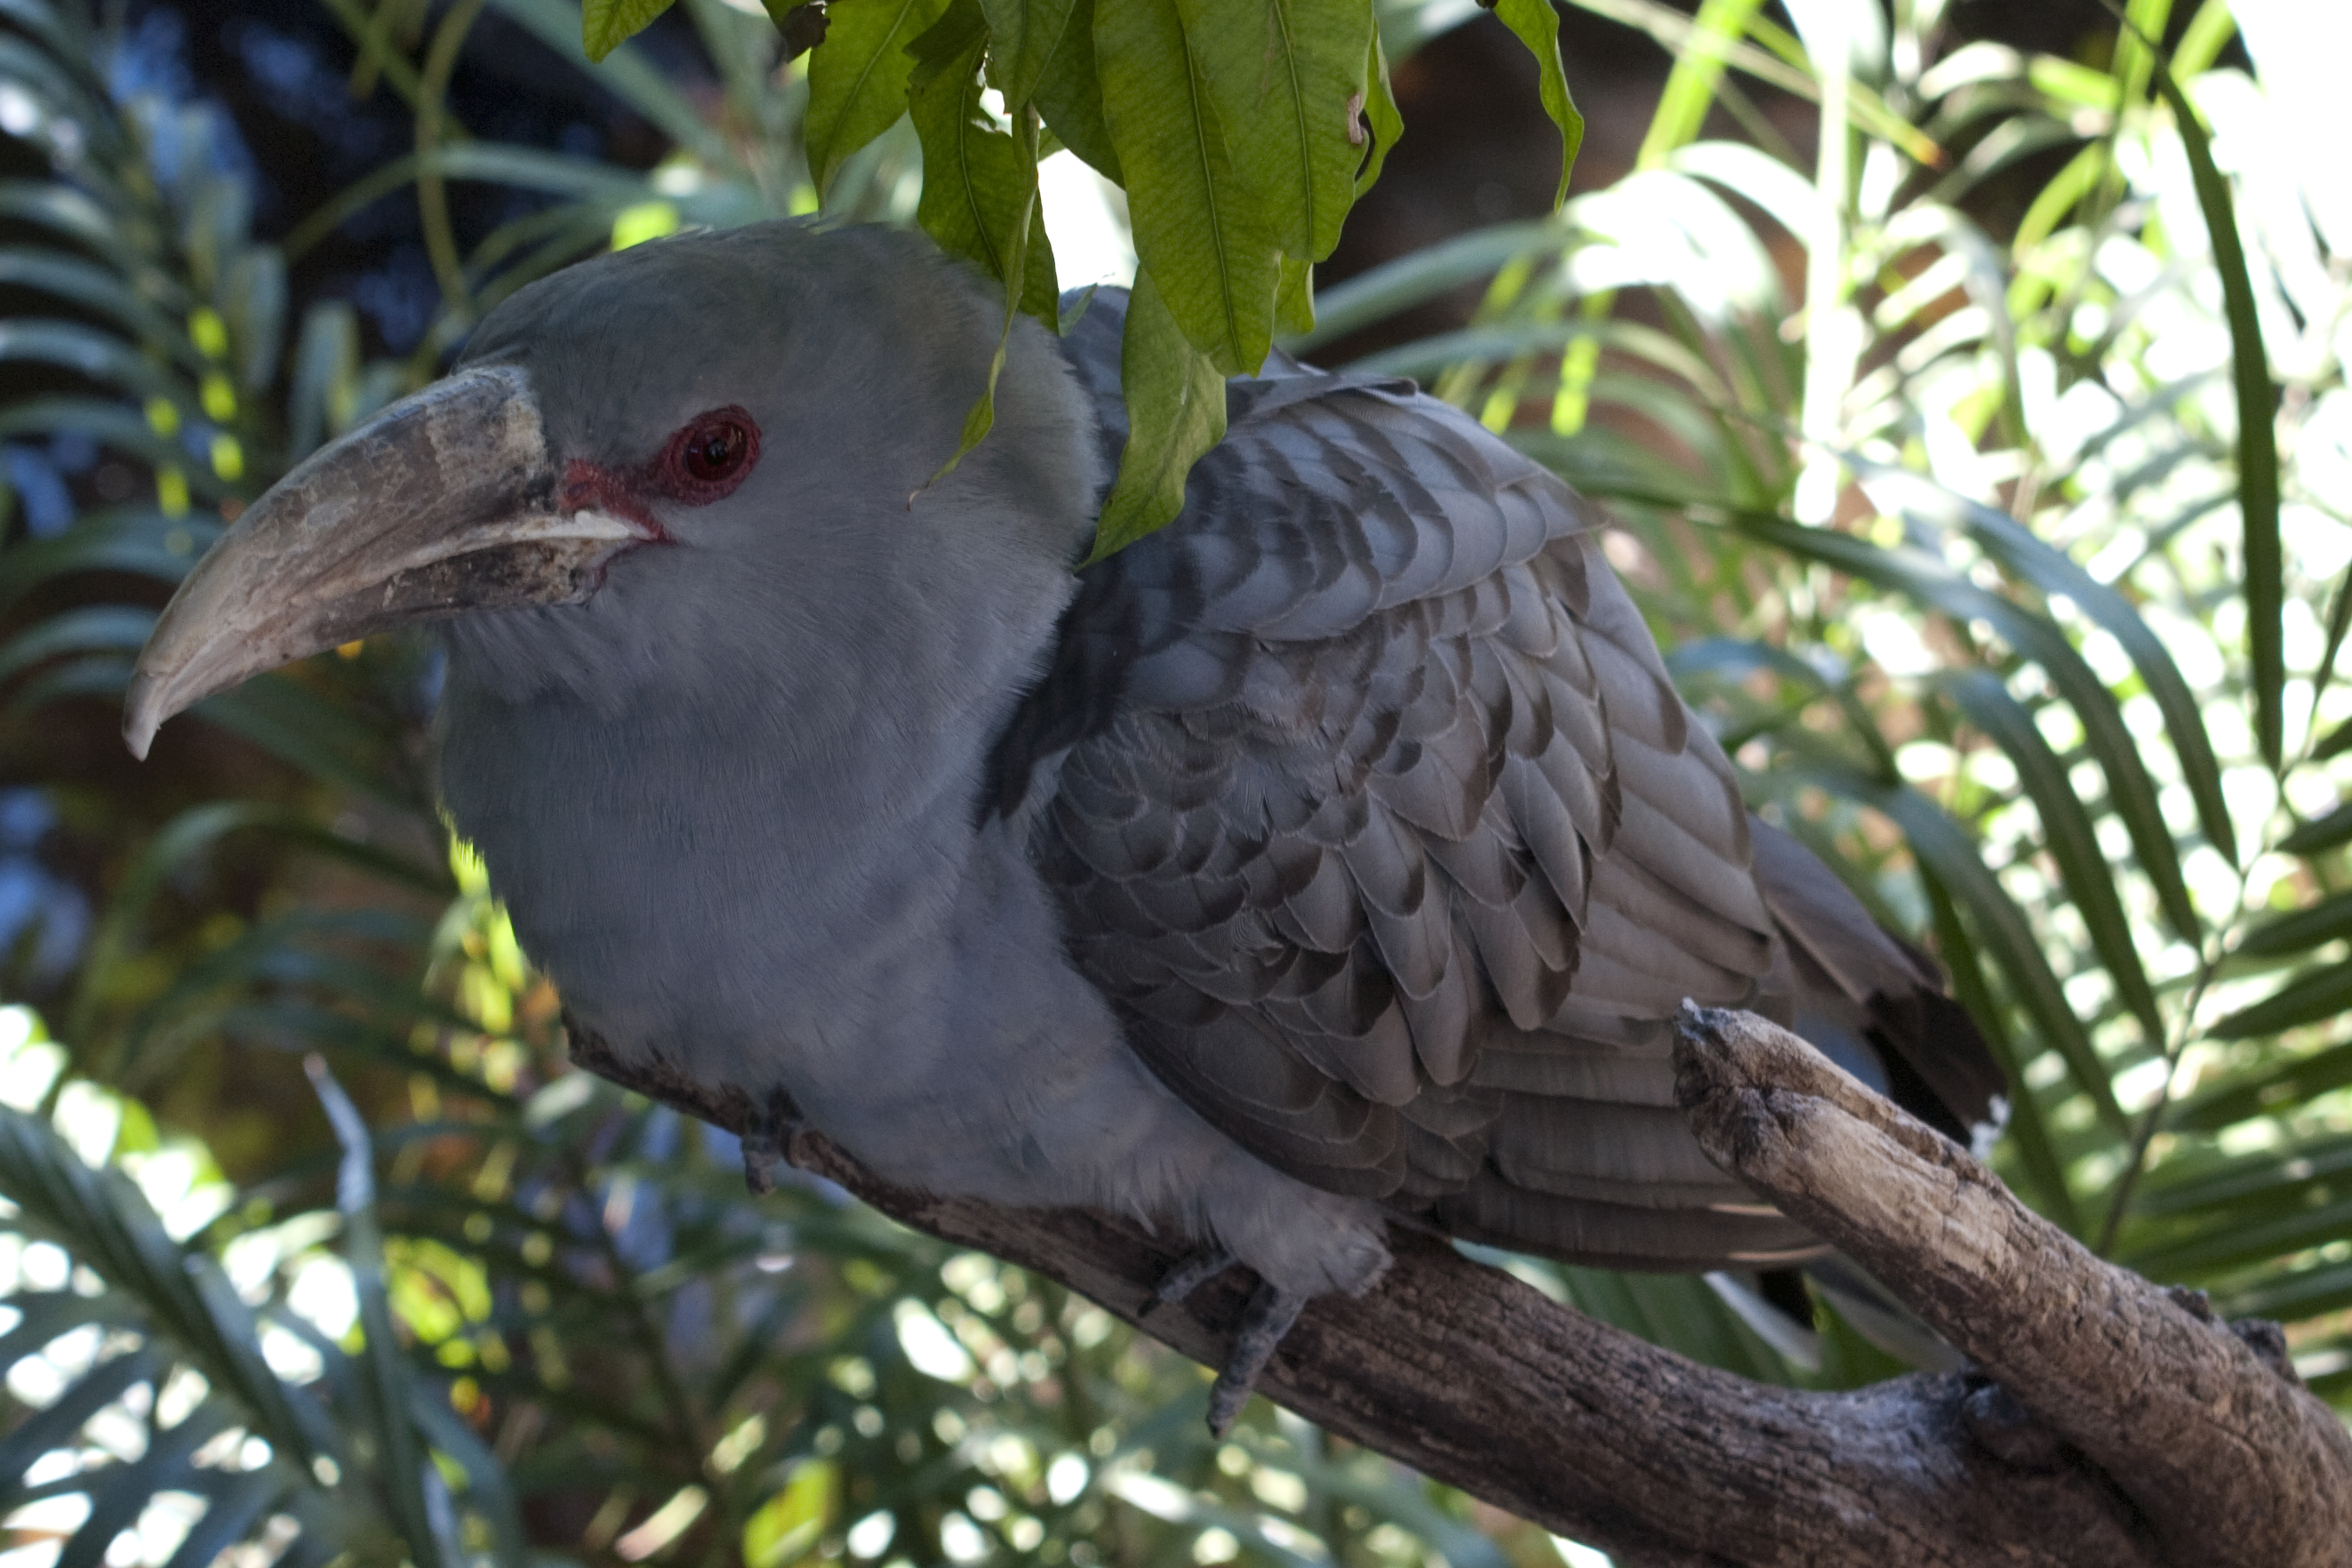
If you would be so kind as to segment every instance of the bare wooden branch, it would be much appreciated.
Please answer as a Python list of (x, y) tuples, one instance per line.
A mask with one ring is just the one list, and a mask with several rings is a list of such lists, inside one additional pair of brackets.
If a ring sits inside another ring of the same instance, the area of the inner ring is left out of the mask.
[[(1527, 1286), (1434, 1240), (1397, 1232), (1398, 1263), (1365, 1298), (1318, 1300), (1293, 1329), (1260, 1385), (1268, 1395), (1329, 1429), (1554, 1531), (1654, 1568), (2151, 1568), (2183, 1563), (2352, 1564), (2352, 1530), (2280, 1557), (2174, 1544), (2213, 1533), (2176, 1522), (2206, 1489), (2194, 1454), (2174, 1454), (2166, 1473), (2191, 1472), (2177, 1500), (2159, 1503), (2109, 1479), (2073, 1426), (2044, 1423), (2041, 1405), (1978, 1376), (1912, 1374), (1850, 1394), (1817, 1394), (1758, 1384), (1687, 1360), (1557, 1305)], [(1195, 1360), (1221, 1362), (1248, 1281), (1229, 1273), (1179, 1305), (1142, 1313), (1147, 1295), (1176, 1253), (1133, 1225), (1093, 1212), (1012, 1210), (892, 1188), (819, 1134), (801, 1132), (785, 1152), (906, 1224), (1055, 1278)], [(1865, 1115), (1819, 1093), (1812, 1068), (1792, 1079), (1829, 1112), (1768, 1138), (1745, 1099), (1772, 1092), (1738, 1068), (1752, 1037), (1724, 1030), (1718, 1015), (1681, 1053), (1700, 1116), (1719, 1145), (1768, 1150), (1770, 1173), (1806, 1171), (1805, 1139), (1832, 1134), (1831, 1112), (1860, 1124), (1915, 1164), (1927, 1163), (1887, 1106)], [(573, 1057), (583, 1067), (738, 1133), (767, 1126), (745, 1095), (624, 1063), (600, 1041), (573, 1030)], [(2273, 1463), (2217, 1458), (2212, 1474), (2232, 1485), (2279, 1484), (2306, 1519), (2324, 1495), (2323, 1477), (2352, 1497), (2352, 1467), (2315, 1439)], [(1978, 1294), (2039, 1294), (2032, 1254), (1997, 1258), (2030, 1272), (1979, 1282)], [(2266, 1379), (2332, 1424), (2325, 1409), (2252, 1357), (2237, 1373)], [(1892, 1158), (1844, 1137), (1829, 1159)], [(2270, 1427), (2241, 1426), (2240, 1448), (2269, 1442)], [(2241, 1390), (2228, 1409), (2266, 1409), (2263, 1394)], [(1850, 1188), (1875, 1191), (1875, 1167), (1864, 1166)], [(2202, 1396), (2155, 1400), (2170, 1412)], [(2172, 1420), (2162, 1430), (2219, 1435)]]
[(1990, 1172), (1954, 1144), (1850, 1077), (1799, 1037), (1753, 1015), (1685, 1009), (1677, 1057), (1678, 1094), (1708, 1155), (1863, 1265), (1997, 1382), (2021, 1410), (2117, 1483), (2175, 1559), (2252, 1568), (2321, 1568), (2352, 1562), (2352, 1436), (2333, 1412), (2302, 1388), (2275, 1338), (2219, 1323), (2199, 1293), (2165, 1289), (2095, 1257), (2061, 1229), (2023, 1206)]

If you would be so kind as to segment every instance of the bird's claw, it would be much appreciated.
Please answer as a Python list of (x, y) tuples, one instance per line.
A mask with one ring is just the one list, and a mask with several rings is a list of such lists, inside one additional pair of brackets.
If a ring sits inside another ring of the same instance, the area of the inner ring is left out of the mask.
[(793, 1149), (805, 1126), (788, 1099), (779, 1091), (766, 1104), (740, 1133), (740, 1142), (747, 1189), (755, 1195), (765, 1196), (776, 1190), (772, 1169), (781, 1162), (798, 1163)]
[(1185, 1256), (1162, 1275), (1146, 1301), (1143, 1310), (1147, 1313), (1184, 1300), (1197, 1288), (1237, 1261), (1229, 1250), (1212, 1246)]
[(1213, 1384), (1208, 1405), (1208, 1422), (1213, 1436), (1225, 1437), (1255, 1390), (1255, 1383), (1309, 1298), (1262, 1281), (1244, 1311), (1228, 1360)]

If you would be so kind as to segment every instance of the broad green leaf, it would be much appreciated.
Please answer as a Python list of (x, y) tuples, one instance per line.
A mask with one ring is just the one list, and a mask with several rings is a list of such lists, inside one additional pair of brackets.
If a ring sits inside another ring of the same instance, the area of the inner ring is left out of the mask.
[(1018, 314), (1025, 310), (1050, 326), (1059, 324), (1055, 271), (1037, 194), (1038, 120), (1034, 109), (1023, 103), (1013, 133), (998, 130), (980, 102), (982, 58), (991, 40), (978, 0), (955, 0), (940, 23), (910, 47), (918, 62), (909, 85), (910, 111), (924, 151), (925, 180), (917, 216), (925, 230), (949, 252), (971, 259), (1002, 283), (1006, 306), (984, 393), (968, 414), (958, 449), (929, 481), (934, 483), (952, 470), (992, 427), (994, 393)]
[(2210, 134), (2168, 68), (2159, 58), (2153, 61), (2156, 88), (2172, 111), (2211, 244), (2231, 340), (2232, 379), (2238, 409), (2237, 456), (2240, 505), (2243, 526), (2243, 567), (2257, 738), (2263, 755), (2274, 771), (2282, 764), (2283, 738), (2284, 566), (2281, 536), (2281, 483), (2275, 426), (2278, 390), (2269, 373), (2245, 249), (2239, 231), (2230, 185), (2213, 163)]
[(1354, 194), (1359, 199), (1377, 182), (1388, 154), (1401, 138), (1404, 128), (1402, 114), (1394, 99), (1388, 64), (1377, 27), (1372, 37), (1367, 71), (1367, 89), (1361, 113), (1369, 131), (1370, 142), (1356, 177)]
[(1572, 172), (1583, 136), (1584, 121), (1570, 96), (1559, 48), (1559, 18), (1549, 0), (1498, 0), (1494, 13), (1520, 39), (1537, 63), (1541, 104), (1561, 133), (1561, 163), (1554, 204), (1555, 210), (1565, 203)]
[(1278, 244), (1292, 257), (1309, 262), (1326, 258), (1337, 244), (1364, 154), (1358, 119), (1367, 100), (1367, 77), (1374, 32), (1370, 0), (1175, 0), (1187, 43), (1237, 174), (1248, 184)]
[(2249, 1224), (2234, 1214), (2180, 1240), (2144, 1247), (2128, 1255), (2129, 1266), (2158, 1279), (2193, 1273), (2220, 1273), (2341, 1240), (2352, 1228), (2352, 1198), (2320, 1205), (2304, 1201), (2305, 1185), (2300, 1183), (2281, 1183), (2276, 1196), (2284, 1215), (2263, 1223)]
[(1285, 333), (1303, 334), (1312, 331), (1315, 323), (1315, 310), (1312, 264), (1286, 254), (1279, 265), (1276, 303), (1276, 322)]
[(923, 229), (949, 253), (968, 258), (1005, 287), (1009, 307), (1026, 310), (1051, 327), (1059, 321), (1054, 261), (1036, 200), (1036, 122), (1024, 109), (1013, 133), (998, 129), (982, 104), (981, 64), (991, 38), (978, 0), (955, 0), (940, 21), (909, 47), (916, 64), (909, 81), (908, 104), (923, 149), (925, 175), (918, 216)]
[(2257, 1317), (2285, 1322), (2340, 1310), (2352, 1303), (2352, 1263), (2333, 1267), (2288, 1271), (2254, 1289), (2229, 1292), (2215, 1303), (2227, 1318)]
[(1094, 36), (1095, 0), (1074, 0), (1057, 44), (1033, 89), (1033, 98), (1048, 128), (1074, 153), (1114, 183), (1124, 185), (1124, 178), (1103, 110), (1102, 86), (1097, 74)]
[(1233, 163), (1195, 47), (1176, 0), (1118, 0), (1097, 10), (1094, 37), (1106, 118), (1127, 182), (1138, 255), (1183, 337), (1225, 375), (1255, 374), (1270, 347), (1280, 247), (1273, 226), (1276, 218)]
[(601, 62), (616, 47), (667, 11), (675, 0), (584, 0), (583, 7), (583, 45), (590, 62)]
[(893, 125), (907, 108), (907, 91), (914, 63), (906, 47), (940, 20), (949, 0), (832, 0), (825, 39), (809, 56), (809, 98), (803, 132), (809, 166), (820, 196), (827, 193), (849, 157)]
[(1225, 381), (1207, 357), (1192, 349), (1162, 300), (1151, 272), (1140, 271), (1130, 296), (1122, 342), (1121, 372), (1129, 432), (1114, 487), (1107, 499), (1088, 562), (1098, 561), (1172, 521), (1183, 508), (1185, 479), (1192, 464), (1221, 439), (1226, 427)]
[(987, 23), (990, 82), (1000, 93), (1009, 112), (1032, 100), (1054, 57), (1062, 50), (1066, 34), (1073, 25), (1091, 29), (1091, 5), (1082, 7), (1074, 0), (980, 0)]

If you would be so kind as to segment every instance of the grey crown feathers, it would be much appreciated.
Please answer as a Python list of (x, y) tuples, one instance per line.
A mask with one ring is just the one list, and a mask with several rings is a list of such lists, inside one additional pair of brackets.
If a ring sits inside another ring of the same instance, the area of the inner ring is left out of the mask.
[(1095, 1205), (1171, 1225), (1201, 1250), (1167, 1294), (1236, 1260), (1261, 1279), (1213, 1410), (1227, 1422), (1301, 1302), (1378, 1279), (1391, 1218), (1572, 1261), (1650, 1268), (1768, 1268), (1817, 1253), (1816, 1242), (1706, 1161), (1674, 1108), (1668, 1041), (1683, 999), (1772, 1015), (1957, 1133), (1991, 1113), (2000, 1076), (1927, 960), (1879, 930), (1831, 872), (1745, 809), (1726, 757), (1681, 700), (1596, 538), (1601, 519), (1549, 472), (1411, 384), (1274, 364), (1229, 386), (1230, 434), (1193, 471), (1183, 516), (1151, 538), (1075, 575), (1125, 433), (1117, 368), (1124, 296), (1100, 292), (1066, 340), (1019, 321), (985, 442), (927, 489), (983, 384), (1002, 317), (989, 287), (909, 234), (776, 224), (663, 241), (577, 266), (520, 291), (481, 323), (456, 373), (319, 452), (249, 509), (178, 592), (139, 663), (125, 731), (142, 755), (164, 718), (257, 671), (367, 633), (433, 618), (450, 655), (439, 721), (443, 796), (574, 1021), (620, 1055), (801, 1116), (892, 1183), (1018, 1205)]

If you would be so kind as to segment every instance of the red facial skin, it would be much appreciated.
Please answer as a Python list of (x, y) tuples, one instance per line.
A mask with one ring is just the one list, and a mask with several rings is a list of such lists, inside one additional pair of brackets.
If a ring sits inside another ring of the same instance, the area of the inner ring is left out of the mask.
[(592, 508), (627, 521), (646, 544), (668, 544), (676, 542), (652, 513), (648, 503), (658, 497), (690, 506), (707, 505), (733, 492), (759, 463), (761, 430), (750, 413), (738, 405), (728, 405), (703, 413), (674, 433), (658, 454), (643, 464), (615, 470), (580, 458), (567, 462), (559, 497), (560, 510), (569, 514)]

